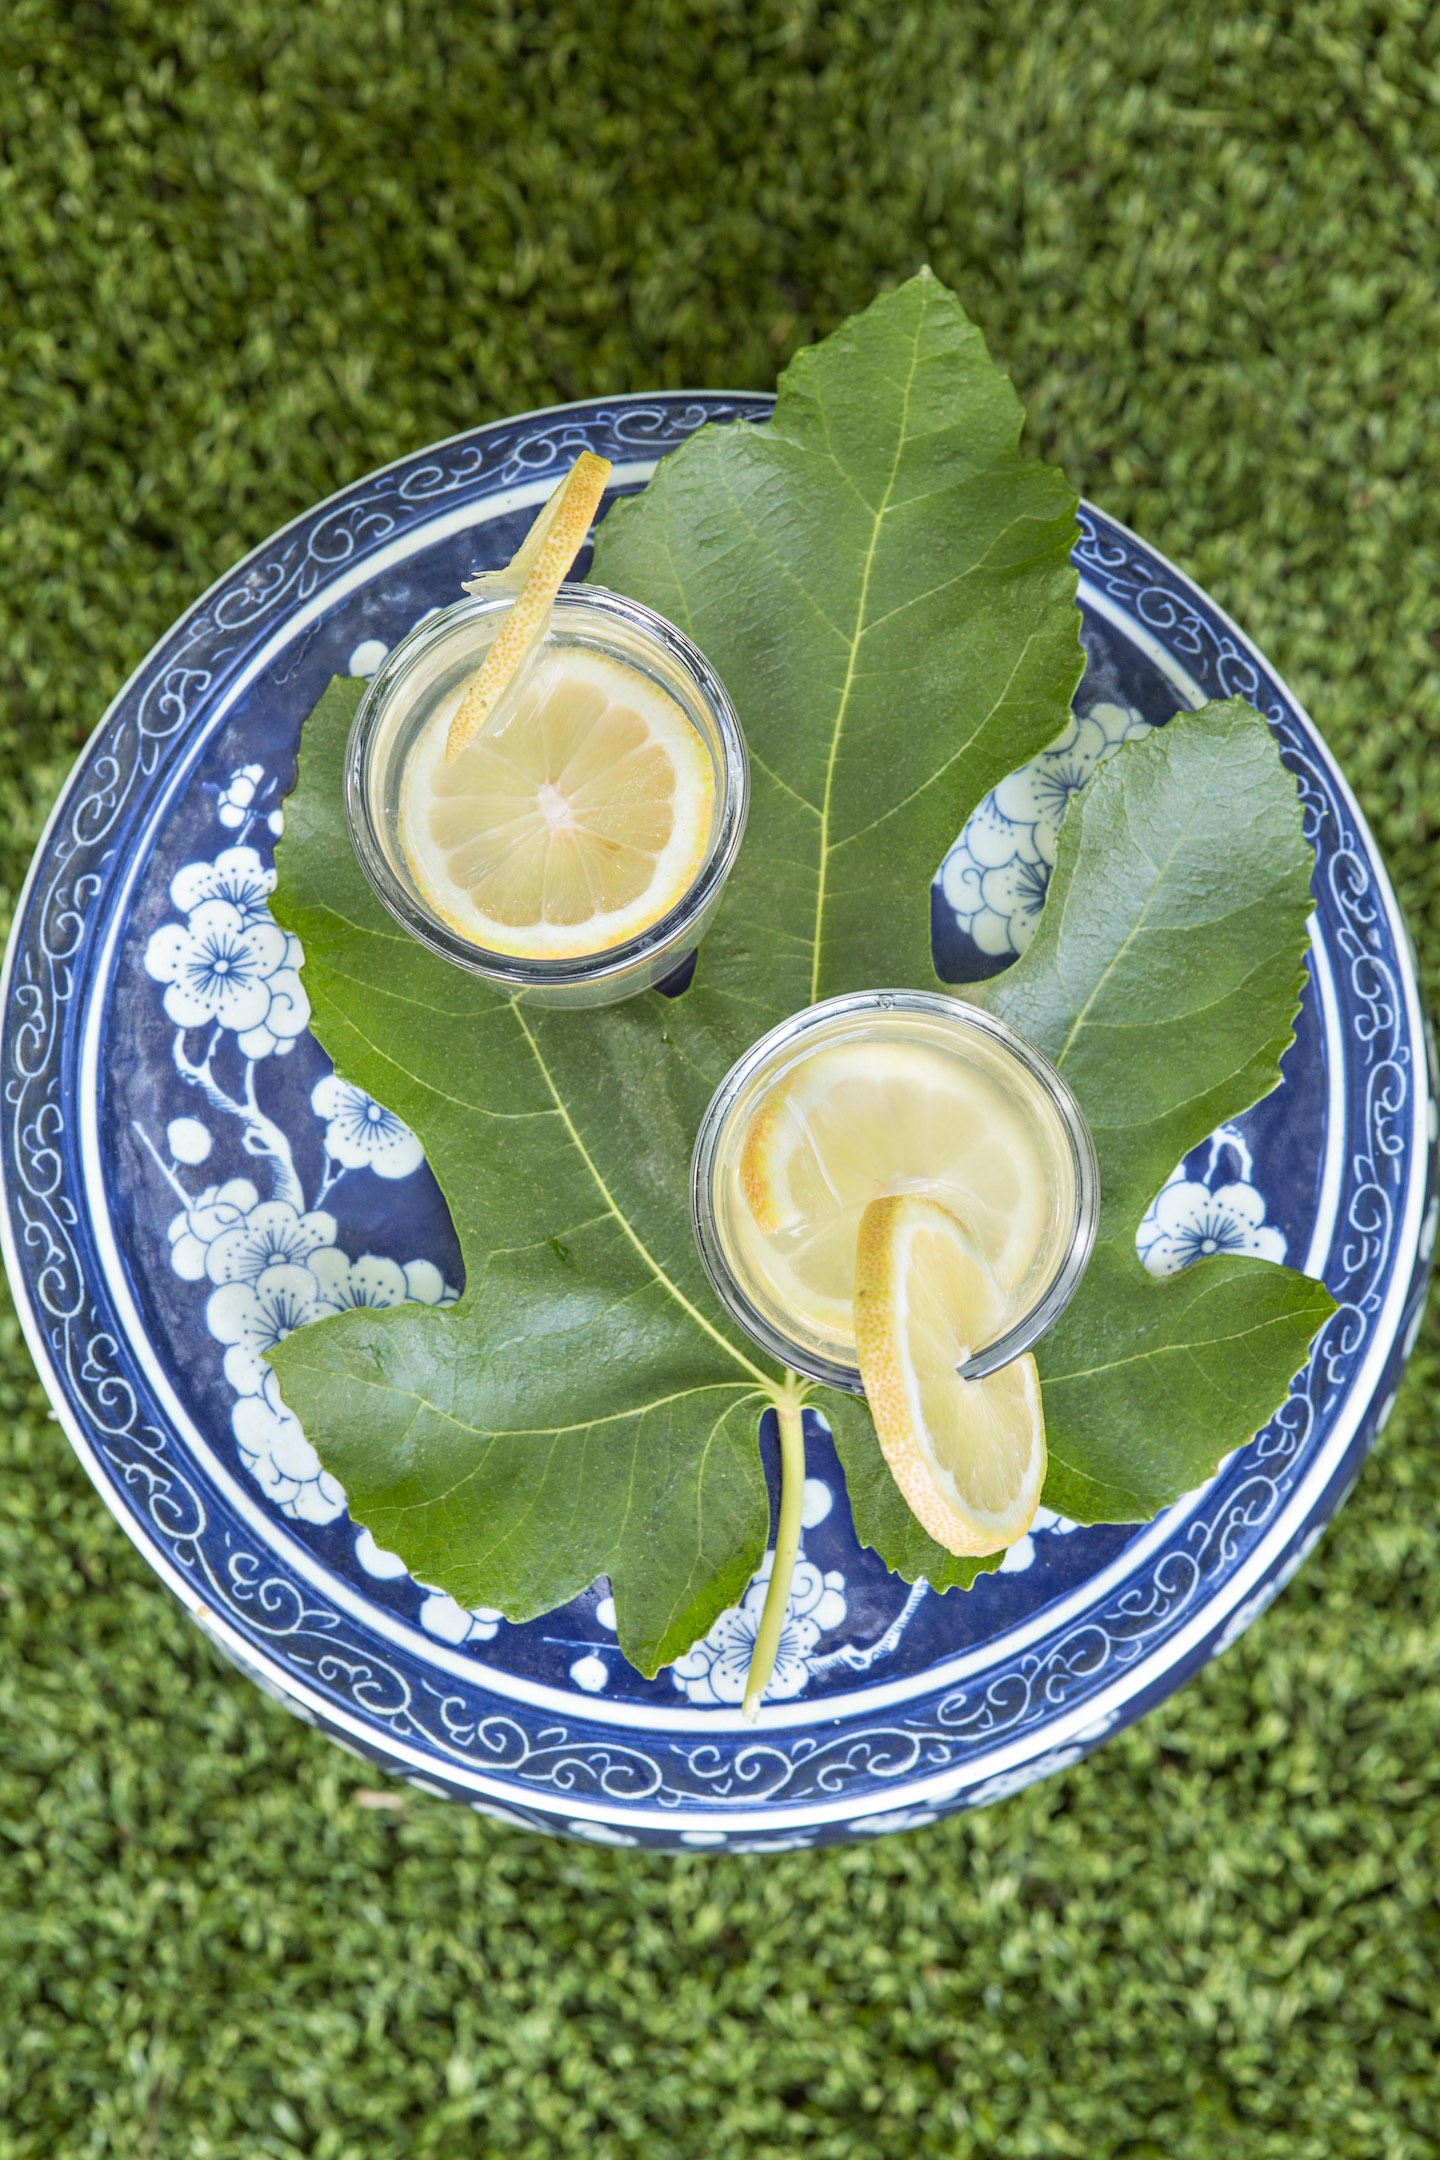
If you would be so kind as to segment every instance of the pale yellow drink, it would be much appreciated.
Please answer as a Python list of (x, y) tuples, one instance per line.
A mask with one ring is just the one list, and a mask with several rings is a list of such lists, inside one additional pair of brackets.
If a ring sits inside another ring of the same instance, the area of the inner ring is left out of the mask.
[(423, 620), (389, 652), (357, 708), (346, 756), (346, 817), (358, 860), (379, 899), (406, 931), (448, 961), (524, 1000), (550, 1005), (602, 1005), (662, 983), (695, 948), (718, 901), (745, 829), (749, 772), (739, 724), (715, 672), (680, 630), (637, 603), (594, 587), (565, 584), (610, 475), (609, 462), (585, 451), (547, 500), (506, 569), (467, 582), (468, 598)]
[(853, 1369), (856, 1358), (853, 1310), (857, 1234), (866, 1204), (885, 1195), (918, 1194), (939, 1202), (964, 1226), (997, 1282), (1002, 1305), (991, 1340), (1034, 1306), (1063, 1264), (1076, 1232), (1076, 1172), (1073, 1146), (1053, 1099), (1038, 1079), (1002, 1042), (965, 1022), (963, 1005), (941, 1011), (872, 1007), (862, 1013), (842, 1013), (803, 1030), (751, 1071), (727, 1112), (714, 1152), (709, 1191), (714, 1233), (735, 1288), (766, 1326), (810, 1358)]

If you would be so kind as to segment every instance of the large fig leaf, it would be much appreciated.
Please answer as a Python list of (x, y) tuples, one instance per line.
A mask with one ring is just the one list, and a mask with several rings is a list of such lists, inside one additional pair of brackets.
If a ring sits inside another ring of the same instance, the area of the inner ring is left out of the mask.
[[(983, 792), (1062, 727), (1081, 664), (1071, 565), (1074, 500), (1059, 477), (1017, 457), (1020, 408), (953, 296), (926, 275), (882, 301), (788, 371), (770, 427), (706, 430), (668, 461), (644, 498), (602, 528), (599, 571), (687, 625), (726, 676), (755, 755), (751, 830), (688, 994), (673, 1004), (654, 994), (596, 1013), (541, 1013), (508, 1002), (418, 948), (379, 909), (350, 855), (341, 812), (341, 754), (355, 687), (335, 686), (305, 727), (299, 786), (280, 853), (276, 914), (303, 940), (315, 1031), (343, 1074), (403, 1116), (422, 1138), (458, 1230), (468, 1282), (457, 1308), (350, 1312), (291, 1336), (274, 1355), (285, 1398), (376, 1539), (459, 1600), (530, 1618), (609, 1573), (624, 1652), (648, 1672), (682, 1652), (737, 1595), (764, 1551), (769, 1518), (754, 1429), (781, 1378), (722, 1320), (693, 1251), (687, 1204), (688, 1155), (708, 1094), (741, 1049), (816, 992), (930, 979), (928, 883), (945, 846)], [(974, 1572), (934, 1562), (937, 1585)]]
[(933, 983), (929, 880), (969, 812), (992, 786), (1061, 731), (1083, 666), (1073, 564), (1076, 498), (1058, 473), (1017, 454), (1023, 409), (953, 295), (925, 272), (790, 364), (768, 424), (704, 428), (662, 463), (641, 497), (616, 505), (597, 535), (594, 578), (649, 604), (685, 629), (718, 668), (746, 729), (752, 769), (750, 829), (684, 1016), (687, 1029), (718, 1025), (747, 1043), (801, 1006), (856, 987)]
[[(1303, 836), (1298, 794), (1261, 715), (1237, 699), (1182, 716), (1109, 760), (1067, 812), (1041, 921), (1027, 953), (1000, 976), (960, 993), (1015, 1025), (1062, 1069), (1086, 1112), (1099, 1158), (1102, 1205), (1095, 1253), (1072, 1306), (1038, 1348), (1049, 1455), (1044, 1502), (1074, 1520), (1145, 1520), (1203, 1480), (1230, 1449), (1248, 1440), (1276, 1409), (1334, 1303), (1320, 1283), (1258, 1259), (1215, 1255), (1170, 1278), (1154, 1279), (1137, 1259), (1136, 1232), (1143, 1211), (1175, 1164), (1217, 1126), (1276, 1087), (1303, 985), (1312, 852)], [(886, 1475), (862, 1404), (826, 1402), (860, 1536), (909, 1579), (947, 1566)]]
[(1017, 964), (972, 994), (1049, 1054), (1083, 1103), (1100, 1158), (1102, 1205), (1095, 1255), (1072, 1306), (1038, 1348), (1050, 1458), (1046, 1503), (1081, 1521), (1144, 1519), (1197, 1483), (1272, 1414), (1334, 1304), (1320, 1283), (1258, 1259), (1213, 1255), (1171, 1278), (1153, 1278), (1136, 1257), (1136, 1231), (1143, 1211), (1175, 1164), (1214, 1129), (1276, 1087), (1301, 997), (1313, 854), (1303, 835), (1299, 797), (1262, 716), (1238, 699), (1175, 718), (1163, 731), (1130, 744), (1103, 766), (1062, 823), (1054, 877), (1034, 940)]
[[(341, 812), (340, 759), (358, 687), (334, 685), (308, 723), (281, 859), (277, 914), (303, 939), (316, 1031), (344, 1075), (396, 1110), (418, 1131), (455, 1218), (468, 1279), (458, 1307), (351, 1312), (292, 1335), (274, 1356), (286, 1397), (376, 1538), (458, 1599), (529, 1618), (610, 1574), (623, 1649), (647, 1673), (681, 1652), (742, 1589), (763, 1552), (769, 1521), (755, 1423), (783, 1379), (723, 1318), (697, 1265), (685, 1203), (688, 1154), (706, 1099), (730, 1061), (768, 1025), (816, 997), (853, 987), (930, 982), (929, 873), (980, 796), (1061, 730), (1078, 673), (1070, 496), (1060, 479), (1016, 455), (1020, 408), (951, 294), (922, 276), (793, 364), (769, 426), (703, 430), (601, 528), (596, 574), (682, 623), (719, 666), (748, 730), (755, 779), (749, 835), (688, 994), (581, 1014), (535, 1012), (499, 997), (416, 947), (381, 912), (350, 855)], [(1078, 1299), (1040, 1353), (1052, 1465), (1046, 1500), (1082, 1519), (1133, 1519), (1172, 1500), (1272, 1413), (1330, 1308), (1325, 1291), (1284, 1269), (1219, 1256), (1170, 1281), (1152, 1281), (1134, 1253), (1138, 1216), (1177, 1158), (1275, 1083), (1300, 994), (1310, 863), (1291, 786), (1260, 717), (1233, 704), (1185, 718), (1113, 759), (1065, 823), (1050, 897), (1032, 948), (1008, 974), (972, 993), (1047, 1049), (1071, 1079), (1097, 1136), (1104, 1201), (1097, 1252)], [(921, 1532), (885, 1470), (863, 1402), (826, 1397), (859, 1533), (898, 1572), (943, 1588), (974, 1577)]]

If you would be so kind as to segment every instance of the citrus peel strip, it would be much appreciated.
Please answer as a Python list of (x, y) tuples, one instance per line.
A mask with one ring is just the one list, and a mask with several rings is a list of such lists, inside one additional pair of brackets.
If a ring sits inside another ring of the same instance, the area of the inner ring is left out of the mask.
[[(546, 635), (553, 603), (589, 532), (612, 469), (609, 461), (585, 450), (547, 500), (501, 578), (506, 583), (519, 583), (516, 596), (451, 722), (444, 755), (452, 761), (490, 719), (503, 695), (512, 687)], [(486, 589), (490, 582), (477, 580), (470, 589)]]

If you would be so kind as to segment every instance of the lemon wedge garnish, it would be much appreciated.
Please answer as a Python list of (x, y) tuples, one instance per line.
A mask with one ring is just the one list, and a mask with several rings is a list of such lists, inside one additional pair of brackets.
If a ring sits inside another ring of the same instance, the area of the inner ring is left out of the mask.
[(983, 1556), (1015, 1543), (1031, 1525), (1045, 1476), (1046, 1450), (1038, 1373), (1032, 1356), (1021, 1355), (984, 1380), (960, 1380), (955, 1367), (997, 1335), (1004, 1304), (993, 1274), (965, 1229), (950, 1211), (922, 1195), (897, 1195), (871, 1202), (861, 1217), (855, 1260), (854, 1328), (859, 1367), (882, 1450), (903, 1496), (926, 1532), (953, 1555)]
[(512, 588), (516, 595), (476, 675), (470, 681), (450, 723), (445, 755), (454, 760), (486, 723), (545, 635), (556, 597), (590, 529), (612, 468), (609, 461), (585, 450), (547, 500), (506, 570), (497, 577), (476, 580), (467, 590)]
[(591, 648), (575, 646), (546, 652), (529, 672), (503, 729), (473, 734), (453, 760), (447, 753), (447, 709), (443, 701), (405, 763), (400, 802), (401, 842), (412, 873), (431, 907), (467, 940), (496, 953), (542, 960), (594, 955), (626, 942), (667, 914), (686, 894), (704, 863), (712, 830), (716, 783), (710, 751), (680, 704), (647, 676)]
[(843, 1348), (850, 1336), (856, 1241), (863, 1209), (881, 1195), (910, 1191), (953, 1193), (980, 1238), (1004, 1290), (1011, 1292), (1046, 1238), (1051, 1208), (1045, 1180), (1037, 1166), (1035, 1134), (1001, 1090), (971, 1067), (926, 1044), (877, 1040), (828, 1044), (802, 1060), (763, 1097), (743, 1138), (739, 1181), (762, 1240), (746, 1239), (750, 1261), (762, 1271), (777, 1299)]

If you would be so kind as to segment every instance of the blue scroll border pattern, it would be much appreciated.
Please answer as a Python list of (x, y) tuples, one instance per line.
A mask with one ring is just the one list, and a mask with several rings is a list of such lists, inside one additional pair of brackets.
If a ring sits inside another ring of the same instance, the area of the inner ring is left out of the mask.
[[(7, 1260), (31, 1346), (63, 1424), (108, 1504), (192, 1615), (261, 1687), (380, 1765), (528, 1825), (636, 1844), (793, 1845), (914, 1821), (990, 1798), (1070, 1761), (1173, 1689), (1276, 1594), (1349, 1489), (1392, 1397), (1423, 1301), (1435, 1220), (1434, 1149), (1418, 1174), (1413, 1146), (1423, 1039), (1406, 1013), (1413, 962), (1392, 933), (1383, 870), (1312, 728), (1256, 651), (1192, 585), (1121, 527), (1085, 507), (1076, 558), (1085, 587), (1164, 647), (1208, 696), (1245, 695), (1273, 720), (1322, 862), (1316, 899), (1344, 1013), (1348, 1162), (1328, 1279), (1340, 1304), (1286, 1405), (1258, 1440), (1232, 1460), (1168, 1541), (1096, 1608), (961, 1687), (942, 1687), (877, 1723), (860, 1714), (762, 1734), (629, 1733), (501, 1700), (381, 1641), (263, 1546), (180, 1447), (114, 1317), (90, 1233), (73, 1127), (79, 1023), (115, 884), (110, 869), (143, 846), (165, 747), (205, 717), (272, 628), (351, 565), (442, 510), (552, 475), (584, 447), (640, 464), (678, 445), (704, 420), (765, 417), (768, 399), (694, 394), (583, 404), (479, 429), (366, 478), (277, 535), (203, 596), (125, 686), (77, 766), (36, 857), (8, 950), (3, 1067)], [(1369, 1353), (1400, 1268), (1408, 1277), (1379, 1378), (1348, 1445), (1238, 1606), (1222, 1592), (1288, 1506)], [(1426, 1176), (1422, 1232), (1399, 1249), (1407, 1192), (1417, 1174)], [(1067, 1744), (1047, 1747), (1046, 1730), (1065, 1718)], [(1020, 1767), (986, 1775), (1000, 1748)], [(1111, 1707), (1087, 1724), (1083, 1712), (1102, 1693)], [(734, 1834), (710, 1826), (738, 1815), (753, 1819)], [(1169, 1646), (1182, 1627), (1192, 1636), (1180, 1657)]]

